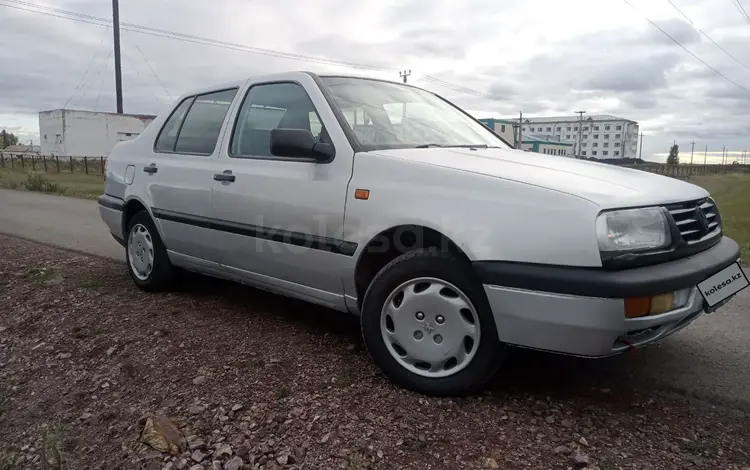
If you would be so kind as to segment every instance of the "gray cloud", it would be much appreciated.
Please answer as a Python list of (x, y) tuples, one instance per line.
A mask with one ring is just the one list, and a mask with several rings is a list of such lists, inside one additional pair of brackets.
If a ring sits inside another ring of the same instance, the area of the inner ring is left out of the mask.
[[(573, 0), (563, 18), (551, 0), (536, 0), (499, 7), (495, 0), (465, 0), (461, 2), (402, 0), (391, 5), (376, 1), (319, 0), (313, 4), (298, 1), (224, 0), (207, 4), (199, 2), (131, 0), (121, 3), (121, 20), (232, 42), (376, 66), (395, 71), (405, 67), (413, 68), (412, 82), (435, 91), (463, 107), (493, 117), (512, 117), (522, 110), (526, 115), (569, 114), (580, 108), (592, 113), (611, 113), (642, 122), (646, 134), (644, 156), (665, 151), (675, 138), (684, 150), (692, 140), (715, 149), (723, 145), (750, 148), (750, 95), (714, 74), (637, 15), (624, 22), (594, 15), (591, 0)], [(69, 107), (114, 110), (114, 82), (111, 59), (111, 29), (0, 7), (3, 46), (0, 50), (0, 113), (14, 117), (1, 125), (18, 127), (16, 116), (33, 123), (39, 110), (60, 107), (73, 95)], [(269, 72), (293, 69), (330, 71), (326, 65), (270, 57), (123, 31), (123, 76), (126, 112), (155, 113), (171, 101), (161, 83), (174, 98), (191, 88)], [(695, 54), (738, 83), (750, 89), (750, 50), (747, 46), (747, 23), (732, 9), (707, 0), (686, 0), (684, 11), (746, 67), (726, 55), (677, 14), (656, 23)], [(103, 17), (110, 16), (110, 3), (96, 0), (50, 0), (52, 6)], [(572, 24), (585, 11), (591, 13), (588, 23), (619, 25), (603, 31), (568, 34), (580, 27)], [(419, 79), (426, 74), (478, 92), (472, 94)], [(550, 41), (555, 24), (565, 32), (564, 39)]]

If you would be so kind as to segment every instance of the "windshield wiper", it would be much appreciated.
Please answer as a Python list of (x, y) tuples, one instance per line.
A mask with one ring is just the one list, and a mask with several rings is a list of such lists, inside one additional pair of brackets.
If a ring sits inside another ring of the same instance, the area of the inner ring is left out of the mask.
[(444, 145), (433, 143), (429, 143), (427, 144), (423, 144), (415, 146), (414, 148), (428, 148), (432, 147), (449, 148), (479, 148), (483, 149), (494, 148), (501, 148), (494, 146), (489, 146), (486, 144), (476, 144), (454, 145)]

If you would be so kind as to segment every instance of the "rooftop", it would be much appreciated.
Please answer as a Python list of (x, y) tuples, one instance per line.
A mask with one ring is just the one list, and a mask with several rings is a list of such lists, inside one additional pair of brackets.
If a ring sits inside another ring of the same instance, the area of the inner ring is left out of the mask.
[(37, 145), (10, 145), (1, 150), (2, 152), (23, 153), (37, 153), (41, 152), (41, 147)]
[(43, 111), (38, 112), (40, 115), (45, 114), (57, 112), (76, 113), (100, 114), (107, 115), (117, 115), (136, 118), (139, 119), (154, 119), (157, 117), (155, 115), (143, 114), (130, 114), (126, 113), (120, 114), (114, 112), (94, 111), (90, 110), (86, 110), (66, 109), (61, 108), (59, 109), (55, 109)]
[[(546, 117), (524, 118), (524, 122), (535, 123), (574, 122), (578, 122), (580, 118), (577, 114), (572, 116), (560, 116)], [(602, 114), (600, 115), (584, 115), (583, 120), (590, 122), (615, 121), (621, 121), (636, 122), (625, 118), (607, 114)]]

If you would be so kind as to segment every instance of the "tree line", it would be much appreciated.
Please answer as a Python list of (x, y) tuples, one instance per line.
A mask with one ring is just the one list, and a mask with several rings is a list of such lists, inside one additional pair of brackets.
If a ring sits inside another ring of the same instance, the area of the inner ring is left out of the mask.
[(0, 149), (3, 149), (9, 146), (18, 144), (18, 137), (11, 132), (11, 134), (4, 129), (0, 133)]

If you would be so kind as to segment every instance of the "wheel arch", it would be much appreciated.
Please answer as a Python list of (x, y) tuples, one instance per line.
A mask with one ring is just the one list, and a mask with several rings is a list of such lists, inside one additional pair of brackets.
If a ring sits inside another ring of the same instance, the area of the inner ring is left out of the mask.
[(452, 253), (460, 259), (470, 261), (469, 257), (454, 240), (439, 230), (419, 224), (401, 224), (383, 230), (369, 240), (360, 251), (354, 268), (354, 284), (357, 295), (357, 307), (361, 309), (365, 294), (371, 282), (379, 271), (392, 260), (405, 253), (419, 248), (431, 248)]
[(147, 204), (139, 198), (135, 196), (132, 196), (126, 199), (123, 209), (121, 227), (122, 225), (122, 232), (123, 240), (127, 240), (128, 230), (128, 226), (129, 222), (135, 214), (143, 210), (147, 211), (161, 235), (161, 228), (153, 216), (152, 212)]

